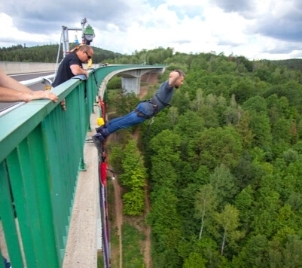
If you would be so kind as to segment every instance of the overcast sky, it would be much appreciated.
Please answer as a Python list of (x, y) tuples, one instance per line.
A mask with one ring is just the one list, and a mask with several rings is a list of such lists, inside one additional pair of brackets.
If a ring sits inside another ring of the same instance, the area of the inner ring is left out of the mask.
[[(107, 1), (87, 0), (25, 0), (1, 0), (0, 5), (0, 47), (6, 47), (19, 44), (30, 46), (49, 44), (56, 44), (60, 42), (62, 25), (71, 28), (81, 28), (81, 20), (87, 17), (87, 25), (91, 25), (95, 31), (95, 37), (90, 45), (111, 51), (130, 55), (136, 51), (161, 47), (165, 48), (170, 47), (176, 52), (193, 53), (201, 53), (214, 52), (229, 55), (244, 56), (251, 60), (256, 59), (279, 59), (302, 58), (302, 0), (111, 0)], [(74, 43), (76, 34), (81, 41), (81, 31), (75, 32), (69, 30), (69, 41)]]

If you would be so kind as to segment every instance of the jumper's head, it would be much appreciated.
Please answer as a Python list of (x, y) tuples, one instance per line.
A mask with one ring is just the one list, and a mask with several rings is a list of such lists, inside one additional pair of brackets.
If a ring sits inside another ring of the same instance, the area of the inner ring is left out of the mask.
[(175, 76), (174, 75), (178, 77), (174, 85), (175, 88), (179, 88), (183, 83), (185, 77), (185, 73), (181, 70), (179, 69), (177, 69), (173, 71), (170, 73), (170, 77), (171, 75)]

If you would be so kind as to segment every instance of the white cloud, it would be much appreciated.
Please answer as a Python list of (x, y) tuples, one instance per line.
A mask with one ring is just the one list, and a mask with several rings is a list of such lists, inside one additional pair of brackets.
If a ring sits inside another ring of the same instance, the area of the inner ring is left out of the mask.
[[(44, 43), (55, 43), (54, 39), (53, 38), (58, 36), (60, 35), (55, 34), (55, 33), (49, 36), (45, 35), (38, 34), (32, 33), (30, 34), (26, 32), (18, 30), (13, 23), (13, 22), (12, 18), (7, 15), (3, 13), (0, 13), (0, 21), (2, 22), (0, 25), (0, 47), (4, 47), (21, 44), (32, 42), (38, 42), (42, 39)], [(57, 37), (57, 42), (58, 44), (59, 40)]]
[[(171, 0), (161, 1), (157, 6), (154, 1), (150, 2), (137, 0), (130, 5), (128, 1), (122, 0), (101, 4), (95, 0), (89, 0), (84, 7), (68, 0), (64, 4), (72, 3), (72, 7), (66, 15), (66, 10), (54, 17), (61, 19), (54, 20), (50, 15), (46, 18), (39, 15), (45, 13), (59, 12), (54, 4), (49, 4), (47, 8), (52, 10), (44, 10), (43, 4), (37, 12), (20, 7), (17, 13), (18, 17), (12, 12), (13, 6), (9, 4), (0, 9), (7, 13), (0, 13), (1, 24), (0, 29), (0, 46), (9, 46), (19, 44), (35, 45), (59, 43), (62, 25), (69, 27), (80, 27), (82, 13), (90, 11), (87, 16), (88, 23), (95, 29), (95, 38), (91, 45), (105, 49), (125, 54), (131, 54), (135, 51), (160, 47), (170, 47), (179, 52), (192, 53), (200, 53), (214, 51), (218, 53), (241, 55), (251, 59), (273, 59), (302, 58), (301, 40), (302, 18), (300, 0), (281, 0), (277, 1), (269, 0), (247, 0), (244, 5), (238, 5), (231, 0), (205, 0), (201, 3), (194, 0)], [(74, 41), (76, 32), (71, 32), (69, 36), (70, 42)], [(28, 21), (28, 25), (16, 26)], [(26, 1), (21, 5), (28, 5)], [(77, 33), (80, 40), (81, 33)]]

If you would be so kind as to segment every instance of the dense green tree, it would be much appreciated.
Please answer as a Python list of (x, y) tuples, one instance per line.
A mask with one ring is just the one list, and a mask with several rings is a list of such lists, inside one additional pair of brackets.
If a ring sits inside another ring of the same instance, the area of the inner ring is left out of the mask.
[(181, 218), (178, 214), (177, 209), (177, 204), (178, 200), (174, 192), (171, 188), (165, 187), (161, 187), (152, 198), (152, 207), (150, 213), (148, 217), (148, 223), (152, 225), (152, 235), (154, 238), (154, 244), (153, 249), (156, 254), (153, 259), (154, 265), (157, 267), (180, 267), (180, 262), (181, 260), (177, 252), (177, 248), (178, 242), (181, 238)]
[(254, 136), (252, 145), (254, 146), (258, 146), (263, 149), (268, 153), (271, 153), (272, 139), (271, 127), (268, 116), (263, 112), (260, 113), (252, 112), (250, 114), (250, 124), (249, 126)]
[(193, 247), (192, 252), (196, 252), (200, 254), (207, 261), (206, 266), (211, 268), (218, 267), (224, 267), (222, 263), (223, 261), (223, 255), (222, 257), (219, 251), (219, 246), (216, 241), (211, 238), (207, 237), (203, 237), (201, 240), (197, 240)]
[(291, 144), (290, 144), (292, 139), (291, 130), (292, 121), (290, 120), (285, 119), (284, 117), (279, 117), (274, 124), (272, 124), (272, 151), (276, 156), (277, 157), (282, 153), (290, 148)]
[(210, 172), (208, 168), (207, 167), (203, 165), (199, 165), (197, 170), (196, 171), (194, 175), (194, 181), (196, 182), (200, 182), (202, 184), (208, 184), (210, 180), (209, 179)]
[(122, 85), (121, 78), (117, 76), (116, 76), (111, 79), (110, 80), (107, 84), (106, 86), (108, 90), (113, 89), (121, 89), (122, 87)]
[(263, 82), (264, 81), (268, 82), (270, 79), (270, 72), (268, 68), (260, 68), (258, 69), (254, 72), (254, 74), (255, 76), (260, 78)]
[(203, 118), (204, 122), (204, 126), (207, 128), (215, 128), (220, 126), (220, 120), (219, 116), (213, 107), (210, 107), (206, 105), (207, 106), (202, 107), (200, 113), (199, 113), (202, 118)]
[(258, 113), (262, 112), (266, 113), (267, 111), (267, 104), (265, 98), (264, 98), (260, 96), (255, 96), (250, 98), (246, 101), (243, 103), (242, 107), (246, 110)]
[(247, 149), (251, 148), (252, 143), (254, 136), (251, 129), (249, 128), (250, 122), (250, 116), (248, 112), (244, 111), (240, 114), (240, 118), (239, 121), (234, 127), (239, 134), (241, 138), (243, 149)]
[[(300, 105), (302, 96), (301, 90), (302, 86), (299, 82), (292, 80), (288, 80), (287, 82), (283, 84), (271, 85), (271, 87), (265, 92), (264, 96), (269, 96), (273, 94), (276, 94), (279, 98), (284, 97), (288, 100), (290, 107), (294, 107), (298, 109), (301, 113), (301, 109)], [(292, 90), (287, 90), (290, 88)]]
[(236, 177), (236, 184), (239, 189), (242, 189), (252, 183), (255, 178), (257, 173), (256, 174), (257, 171), (252, 161), (252, 156), (246, 151), (244, 151), (243, 154), (235, 168), (232, 170), (232, 174)]
[(268, 242), (269, 242), (265, 236), (266, 235), (258, 234), (257, 235), (250, 237), (246, 244), (241, 250), (237, 257), (233, 258), (232, 262), (234, 267), (250, 267), (265, 268), (270, 267), (269, 264), (268, 254), (269, 246)]
[(132, 111), (133, 109), (139, 101), (139, 100), (135, 95), (134, 93), (126, 93), (126, 91), (122, 89), (119, 92), (118, 98), (117, 98), (111, 102), (115, 101), (116, 110), (116, 114), (115, 117), (123, 116), (124, 115)]
[(254, 217), (253, 228), (256, 234), (265, 234), (269, 238), (273, 236), (280, 226), (280, 222), (276, 221), (276, 220), (281, 204), (278, 193), (274, 191), (270, 190), (266, 188), (261, 188), (258, 194), (261, 195), (257, 199), (257, 205), (254, 209)]
[(171, 126), (177, 125), (176, 124), (176, 123), (178, 119), (179, 115), (178, 113), (178, 109), (175, 107), (171, 107), (168, 112), (169, 122)]
[(127, 215), (141, 215), (144, 209), (144, 189), (146, 176), (146, 172), (144, 166), (143, 168), (142, 162), (139, 162), (139, 153), (136, 147), (134, 140), (130, 140), (124, 149), (124, 156), (122, 162), (123, 169), (123, 173), (119, 177), (123, 185), (127, 188), (128, 192), (123, 195), (124, 208), (123, 212)]
[(123, 213), (126, 215), (135, 216), (142, 215), (145, 206), (144, 199), (144, 193), (141, 188), (137, 187), (139, 188), (134, 187), (131, 191), (128, 192), (123, 195)]
[(189, 110), (184, 113), (184, 114), (179, 116), (177, 122), (178, 123), (173, 126), (174, 128), (174, 132), (175, 132), (181, 136), (183, 140), (187, 140), (194, 139), (203, 129), (204, 131), (204, 119), (196, 113), (190, 110)]
[(192, 252), (189, 256), (185, 261), (183, 267), (184, 268), (205, 268), (206, 260), (199, 254), (195, 252)]
[(184, 231), (184, 236), (188, 237), (192, 237), (196, 238), (200, 230), (200, 222), (195, 219), (196, 218), (191, 215), (195, 215), (196, 212), (195, 207), (195, 202), (196, 202), (195, 198), (198, 192), (200, 187), (203, 185), (197, 182), (195, 183), (190, 183), (185, 187), (185, 189), (183, 185), (179, 191), (178, 198), (182, 201), (178, 203), (178, 208), (179, 212), (182, 216), (183, 220)]
[(199, 188), (199, 190), (196, 195), (195, 200), (195, 218), (200, 220), (200, 228), (198, 238), (201, 239), (202, 233), (206, 223), (206, 216), (209, 215), (214, 214), (217, 204), (217, 199), (216, 194), (212, 185), (210, 183)]
[(142, 164), (142, 162), (134, 140), (130, 140), (124, 149), (124, 156), (122, 161), (123, 169), (123, 174), (119, 175), (123, 185), (129, 187), (129, 188), (138, 187), (144, 187), (146, 174), (145, 169)]
[(295, 211), (299, 211), (302, 207), (302, 193), (292, 192), (291, 192), (286, 201), (286, 203), (290, 205), (292, 210)]
[(289, 105), (289, 102), (287, 98), (286, 97), (282, 97), (278, 98), (279, 97), (275, 94), (268, 96), (266, 103), (267, 101), (267, 106), (269, 110), (269, 114), (270, 118), (272, 124), (274, 124), (276, 120), (280, 117), (290, 118), (292, 115), (292, 109)]
[(175, 187), (175, 184), (178, 178), (177, 170), (175, 168), (176, 163), (181, 161), (179, 148), (181, 141), (180, 135), (175, 134), (168, 130), (164, 130), (150, 141), (150, 145), (152, 149), (152, 155), (151, 159), (152, 165), (152, 181), (155, 187), (160, 187), (163, 185), (168, 185), (171, 187)]
[(236, 196), (234, 204), (236, 208), (240, 211), (239, 217), (241, 225), (246, 233), (250, 232), (251, 227), (251, 223), (253, 220), (253, 215), (251, 211), (252, 207), (253, 209), (254, 195), (253, 197), (254, 192), (251, 186), (250, 185), (245, 188)]
[(243, 78), (237, 83), (232, 85), (232, 87), (230, 91), (230, 95), (234, 94), (236, 96), (236, 100), (240, 105), (251, 97), (255, 95), (255, 91), (257, 91), (255, 88), (254, 84), (249, 79)]
[(224, 118), (223, 123), (228, 125), (229, 124), (238, 125), (244, 112), (240, 106), (237, 103), (234, 95), (232, 95), (229, 107), (223, 109)]
[(119, 174), (122, 174), (123, 172), (122, 160), (124, 156), (123, 151), (123, 145), (121, 144), (114, 143), (109, 146), (107, 146), (108, 152), (109, 150), (108, 159), (110, 160), (108, 160), (113, 168), (114, 171)]
[(235, 178), (228, 168), (223, 164), (221, 164), (215, 168), (213, 173), (211, 174), (210, 175), (210, 184), (213, 188), (213, 192), (215, 193), (218, 203), (219, 206), (223, 206), (227, 203), (231, 202), (236, 193), (237, 193), (238, 189), (237, 185), (235, 183)]
[(184, 92), (182, 88), (180, 88), (180, 89), (176, 91), (173, 97), (173, 98), (172, 102), (173, 106), (177, 107), (179, 114), (182, 114), (186, 112), (188, 107), (190, 106), (190, 98), (188, 92)]
[(204, 104), (205, 100), (203, 96), (203, 92), (202, 89), (197, 89), (196, 93), (196, 97), (195, 98), (191, 103), (191, 107), (194, 111), (198, 112), (202, 109), (201, 108)]
[(239, 220), (238, 218), (239, 212), (234, 206), (227, 204), (222, 212), (217, 214), (216, 216), (216, 220), (219, 226), (221, 226), (223, 231), (222, 236), (221, 248), (220, 252), (223, 256), (226, 245), (226, 243), (230, 243), (232, 245), (243, 236), (242, 232), (238, 230), (239, 224)]
[(251, 72), (253, 71), (253, 63), (247, 59), (247, 58), (243, 56), (240, 56), (236, 58), (237, 65), (243, 64), (242, 65), (245, 67), (246, 71)]
[(293, 268), (302, 266), (302, 254), (301, 256), (302, 248), (302, 239), (296, 236), (292, 236), (288, 238), (288, 242), (286, 243), (285, 247), (282, 252), (283, 265), (285, 265), (283, 267)]
[(193, 157), (192, 161), (197, 161), (201, 165), (206, 165), (208, 168), (213, 169), (218, 165), (223, 164), (228, 167), (231, 168), (235, 166), (240, 158), (242, 148), (239, 134), (231, 127), (226, 127), (222, 128), (211, 128), (206, 130), (202, 132), (198, 139), (193, 141), (193, 146), (195, 153)]

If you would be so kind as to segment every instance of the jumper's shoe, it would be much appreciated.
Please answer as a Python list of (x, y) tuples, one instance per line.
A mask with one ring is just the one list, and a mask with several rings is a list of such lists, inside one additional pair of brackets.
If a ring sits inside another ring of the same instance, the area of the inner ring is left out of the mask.
[(102, 126), (95, 128), (96, 132), (98, 133), (102, 133), (103, 126)]
[(104, 124), (96, 128), (95, 129), (97, 133), (99, 133), (103, 134), (104, 137), (104, 133), (106, 137), (107, 129), (108, 125), (109, 126), (108, 122)]
[(93, 136), (92, 135), (92, 139), (95, 145), (99, 152), (100, 153), (102, 153), (103, 145), (105, 141), (105, 138), (101, 135), (103, 134), (97, 133)]

